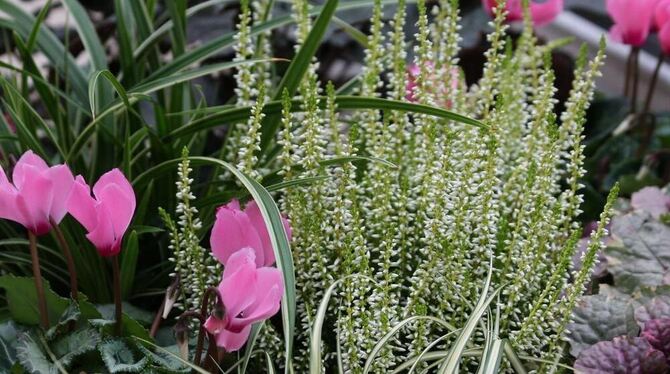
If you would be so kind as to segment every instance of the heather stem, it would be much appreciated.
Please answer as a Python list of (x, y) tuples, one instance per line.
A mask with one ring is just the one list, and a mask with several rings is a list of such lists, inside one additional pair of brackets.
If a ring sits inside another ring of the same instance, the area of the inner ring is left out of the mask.
[(112, 259), (114, 289), (115, 309), (115, 317), (116, 321), (115, 328), (115, 334), (120, 337), (122, 330), (122, 307), (121, 292), (120, 275), (118, 255), (114, 255)]
[(37, 241), (36, 237), (32, 232), (28, 231), (28, 235), (32, 264), (33, 275), (35, 280), (35, 284), (37, 296), (38, 305), (42, 327), (45, 329), (49, 329), (49, 323), (46, 300), (42, 279), (37, 248)]
[(64, 237), (64, 236), (57, 223), (51, 220), (51, 224), (53, 228), (62, 251), (65, 257), (67, 264), (70, 280), (71, 296), (73, 300), (78, 300), (78, 288), (76, 267), (75, 266), (73, 257), (68, 244)]

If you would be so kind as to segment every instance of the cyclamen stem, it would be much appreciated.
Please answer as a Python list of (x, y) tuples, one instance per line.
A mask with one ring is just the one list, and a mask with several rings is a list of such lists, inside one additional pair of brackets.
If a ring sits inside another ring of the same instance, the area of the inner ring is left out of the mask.
[(68, 244), (64, 237), (64, 236), (57, 223), (51, 220), (51, 224), (64, 256), (66, 260), (70, 279), (71, 296), (73, 300), (78, 301), (78, 285), (76, 268), (75, 266), (73, 257)]
[(121, 294), (120, 275), (118, 255), (112, 257), (113, 276), (114, 288), (115, 310), (115, 317), (116, 321), (115, 326), (115, 335), (120, 336), (122, 332), (122, 305)]
[(638, 94), (639, 74), (639, 55), (640, 51), (639, 47), (635, 47), (632, 52), (633, 54), (632, 75), (633, 77), (632, 87), (631, 104), (631, 112), (636, 114), (637, 110), (637, 98)]
[(164, 299), (161, 304), (154, 318), (149, 334), (152, 338), (155, 337), (155, 336), (157, 332), (160, 327), (163, 317), (162, 317), (165, 306), (165, 299)]
[(35, 281), (38, 305), (42, 327), (45, 329), (49, 329), (49, 323), (46, 299), (42, 279), (39, 261), (39, 257), (37, 247), (37, 241), (36, 237), (32, 232), (28, 231), (28, 235), (31, 257), (33, 274)]
[[(210, 295), (214, 294), (214, 297), (218, 298), (218, 290), (214, 287), (209, 287), (204, 292), (200, 310), (200, 319), (201, 321), (194, 360), (195, 364), (199, 364), (204, 343), (204, 336), (206, 332), (204, 325), (209, 313)], [(210, 338), (210, 346), (215, 345), (214, 341), (211, 334), (209, 334)]]
[[(650, 84), (645, 100), (644, 106), (641, 115), (640, 125), (641, 125), (643, 133), (642, 143), (638, 151), (638, 156), (643, 157), (646, 153), (652, 139), (655, 128), (656, 121), (650, 113), (652, 102), (658, 79), (659, 73), (664, 61), (664, 55), (660, 53)], [(648, 124), (647, 121), (650, 116), (652, 117)]]

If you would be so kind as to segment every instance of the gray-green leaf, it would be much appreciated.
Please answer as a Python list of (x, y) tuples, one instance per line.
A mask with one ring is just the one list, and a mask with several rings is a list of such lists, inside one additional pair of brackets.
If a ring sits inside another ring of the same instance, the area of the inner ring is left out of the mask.
[(601, 341), (610, 340), (617, 336), (625, 335), (636, 336), (639, 330), (634, 317), (635, 300), (631, 299), (614, 298), (603, 295), (585, 296), (574, 311), (573, 322), (569, 325), (571, 350), (571, 354), (576, 357), (585, 349)]
[(606, 250), (609, 266), (609, 270), (614, 276), (615, 285), (627, 292), (631, 293), (641, 286), (656, 286), (664, 284), (670, 274), (670, 227), (654, 219), (647, 213), (634, 213), (615, 218), (612, 225), (612, 233), (624, 244), (620, 247), (611, 247)]
[(111, 373), (132, 372), (141, 372), (145, 367), (148, 361), (147, 357), (144, 357), (138, 360), (132, 350), (121, 340), (108, 340), (99, 345), (99, 349), (102, 358), (107, 368)]

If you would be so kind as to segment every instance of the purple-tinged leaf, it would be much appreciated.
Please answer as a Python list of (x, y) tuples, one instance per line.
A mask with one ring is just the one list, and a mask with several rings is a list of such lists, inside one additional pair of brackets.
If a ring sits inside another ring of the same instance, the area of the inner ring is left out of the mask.
[(667, 300), (660, 297), (655, 297), (644, 305), (636, 308), (634, 315), (637, 322), (640, 327), (643, 328), (645, 327), (647, 322), (655, 319), (670, 318), (670, 304)]
[(654, 218), (658, 219), (663, 214), (670, 212), (670, 196), (666, 195), (662, 190), (657, 187), (646, 187), (631, 195), (631, 206), (635, 209), (645, 211), (651, 214)]
[(638, 337), (633, 338), (627, 337), (618, 337), (610, 341), (600, 342), (585, 350), (581, 353), (574, 365), (575, 372), (582, 374), (666, 374), (670, 369), (662, 352), (653, 348), (646, 339)]
[(608, 260), (608, 270), (613, 275), (615, 286), (628, 293), (632, 293), (644, 286), (662, 286), (670, 271), (670, 227), (651, 217), (648, 213), (640, 212), (617, 217), (612, 222), (612, 236), (621, 242), (622, 246), (611, 246), (606, 249), (605, 254)]
[(642, 332), (641, 337), (645, 338), (649, 342), (651, 346), (665, 354), (670, 359), (670, 318), (663, 318), (661, 319), (655, 319), (647, 321)]
[(607, 341), (621, 335), (634, 336), (639, 335), (639, 329), (633, 316), (634, 308), (638, 305), (629, 297), (610, 297), (600, 294), (601, 295), (586, 296), (582, 298), (573, 313), (573, 321), (568, 325), (570, 346), (570, 353), (575, 357), (579, 356), (580, 352), (601, 341)]

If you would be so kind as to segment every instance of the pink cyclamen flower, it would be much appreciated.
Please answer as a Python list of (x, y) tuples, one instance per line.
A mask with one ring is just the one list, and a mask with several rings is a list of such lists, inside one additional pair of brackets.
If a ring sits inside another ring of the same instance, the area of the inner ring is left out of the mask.
[[(255, 252), (255, 259), (258, 266), (269, 266), (275, 263), (275, 257), (269, 234), (259, 208), (255, 201), (250, 201), (242, 211), (238, 200), (232, 200), (227, 204), (218, 208), (210, 239), (210, 244), (214, 255), (222, 264), (226, 264), (231, 255), (243, 248), (252, 248)], [(282, 220), (289, 242), (292, 234), (288, 220), (282, 216)]]
[(607, 0), (607, 10), (614, 22), (614, 26), (610, 30), (610, 35), (612, 39), (618, 42), (638, 47), (644, 44), (652, 28), (652, 24), (654, 13), (658, 0)]
[(251, 248), (243, 248), (230, 256), (224, 268), (222, 281), (217, 288), (225, 309), (223, 320), (211, 315), (205, 323), (205, 328), (216, 337), (216, 344), (229, 352), (236, 351), (242, 347), (248, 339), (252, 324), (271, 317), (279, 311), (281, 301), (284, 290), (282, 275), (278, 269), (270, 267), (256, 267), (255, 251)]
[(44, 235), (50, 230), (51, 220), (58, 224), (67, 212), (65, 203), (71, 192), (74, 182), (74, 178), (69, 168), (65, 165), (48, 166), (44, 160), (31, 151), (26, 151), (15, 165), (12, 176), (12, 183), (10, 183), (4, 171), (0, 167), (0, 217), (20, 223), (35, 235)]
[(119, 169), (114, 169), (102, 175), (93, 188), (93, 198), (89, 186), (81, 175), (76, 177), (72, 193), (67, 203), (68, 211), (75, 219), (81, 223), (88, 232), (87, 237), (95, 246), (102, 256), (112, 256), (119, 253), (123, 236), (131, 221), (136, 207), (135, 195), (131, 185)]
[[(542, 2), (531, 0), (530, 3), (530, 12), (533, 23), (537, 26), (542, 26), (551, 22), (563, 11), (564, 5), (564, 0), (549, 0)], [(506, 4), (507, 16), (506, 21), (508, 22), (523, 21), (523, 9), (522, 0), (508, 0)], [(494, 15), (494, 10), (498, 3), (497, 0), (482, 0), (484, 8), (492, 18)]]
[(661, 47), (663, 53), (670, 56), (670, 0), (662, 0), (659, 1), (655, 10), (655, 22)]

